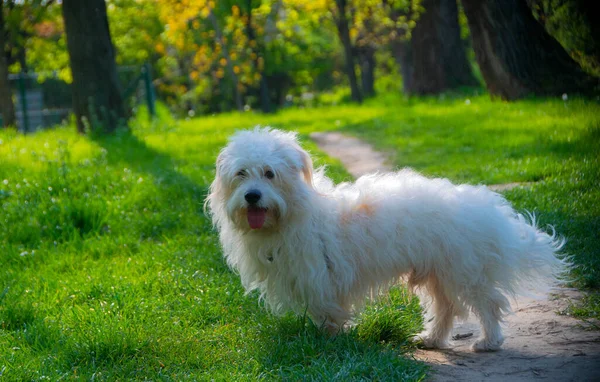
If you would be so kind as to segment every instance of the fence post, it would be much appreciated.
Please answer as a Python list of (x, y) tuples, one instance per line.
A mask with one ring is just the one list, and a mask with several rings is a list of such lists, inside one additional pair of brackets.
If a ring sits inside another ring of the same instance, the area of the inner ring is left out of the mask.
[(150, 119), (152, 120), (155, 116), (156, 112), (155, 111), (155, 98), (153, 86), (152, 87), (151, 67), (149, 63), (145, 63), (143, 68), (144, 76), (143, 75), (144, 80), (147, 105)]
[(23, 132), (26, 133), (29, 131), (28, 108), (27, 102), (26, 87), (25, 78), (26, 80), (26, 72), (21, 71), (18, 77), (18, 83), (19, 93), (21, 101), (21, 106), (23, 125)]

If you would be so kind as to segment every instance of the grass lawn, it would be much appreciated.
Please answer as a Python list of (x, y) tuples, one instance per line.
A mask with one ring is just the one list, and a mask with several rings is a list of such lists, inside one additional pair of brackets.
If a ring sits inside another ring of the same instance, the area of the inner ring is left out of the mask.
[[(369, 141), (392, 156), (397, 166), (412, 166), (426, 174), (477, 183), (536, 182), (530, 187), (511, 190), (505, 194), (517, 207), (537, 211), (543, 224), (551, 223), (569, 239), (567, 252), (574, 255), (579, 267), (574, 273), (577, 286), (597, 290), (600, 286), (600, 107), (592, 101), (532, 100), (513, 103), (491, 102), (487, 96), (431, 98), (403, 100), (400, 96), (384, 95), (362, 106), (348, 105), (315, 109), (289, 110), (267, 116), (250, 113), (203, 117), (187, 121), (174, 121), (165, 116), (150, 125), (141, 114), (132, 122), (133, 134), (91, 138), (77, 135), (70, 127), (24, 136), (0, 131), (0, 360), (0, 375), (7, 380), (32, 380), (80, 377), (87, 379), (239, 380), (272, 379), (347, 379), (420, 380), (428, 369), (410, 358), (407, 339), (422, 326), (417, 302), (400, 288), (367, 309), (355, 331), (332, 339), (322, 336), (305, 317), (273, 317), (260, 306), (255, 295), (245, 296), (238, 279), (222, 261), (216, 235), (202, 211), (204, 197), (213, 175), (215, 156), (233, 130), (261, 123), (298, 131), (319, 164), (329, 164), (328, 172), (337, 182), (351, 178), (337, 163), (324, 156), (306, 138), (311, 131), (341, 130)], [(600, 316), (598, 293), (592, 293), (588, 302), (572, 312), (585, 316)]]

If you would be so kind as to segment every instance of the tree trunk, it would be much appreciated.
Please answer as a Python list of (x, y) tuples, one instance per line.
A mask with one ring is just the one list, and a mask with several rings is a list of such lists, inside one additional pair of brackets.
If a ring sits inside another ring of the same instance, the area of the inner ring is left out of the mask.
[(375, 82), (375, 70), (376, 64), (375, 53), (375, 49), (368, 45), (359, 49), (359, 54), (358, 54), (361, 71), (361, 81), (363, 94), (365, 98), (367, 98), (375, 96), (375, 90), (374, 86)]
[(412, 33), (411, 45), (412, 59), (412, 77), (406, 90), (413, 94), (436, 94), (448, 89), (464, 86), (477, 86), (478, 83), (474, 76), (470, 65), (466, 57), (466, 53), (460, 35), (460, 28), (458, 22), (458, 11), (456, 0), (424, 0), (422, 4), (425, 10), (418, 21)]
[[(596, 0), (526, 0), (535, 18), (551, 36), (555, 37), (573, 58), (578, 61), (585, 71), (591, 71), (591, 75), (600, 75), (600, 25), (597, 21), (597, 16), (600, 12), (600, 2)], [(569, 35), (567, 41), (563, 40)]]
[(410, 41), (400, 40), (402, 39), (397, 39), (392, 42), (392, 51), (396, 64), (399, 66), (402, 78), (403, 91), (405, 94), (409, 94), (412, 87), (411, 81), (413, 77), (412, 54)]
[[(259, 85), (259, 89), (261, 109), (264, 113), (269, 113), (272, 111), (269, 93), (269, 89), (266, 78), (264, 72), (260, 67), (258, 57), (260, 56), (256, 52), (256, 59), (253, 60), (253, 64), (255, 69), (260, 75)], [(247, 0), (247, 9), (248, 15), (246, 29), (247, 35), (249, 41), (256, 41), (256, 38), (253, 26), (252, 25), (252, 0)], [(263, 67), (266, 65), (263, 58)], [(255, 45), (258, 47), (258, 44)]]
[(382, 0), (382, 4), (389, 10), (389, 14), (391, 19), (396, 26), (395, 29), (395, 36), (391, 41), (391, 51), (396, 63), (400, 69), (402, 79), (403, 91), (406, 95), (411, 86), (410, 82), (412, 78), (412, 58), (410, 42), (406, 37), (408, 31), (406, 27), (403, 26), (403, 23), (399, 23), (400, 19), (403, 18), (408, 21), (412, 21), (414, 19), (413, 8), (413, 1), (411, 0), (409, 2), (406, 13), (400, 11), (394, 7), (394, 3), (388, 0)]
[(85, 132), (86, 120), (92, 128), (96, 128), (95, 124), (99, 123), (104, 132), (113, 132), (125, 118), (126, 114), (117, 75), (114, 48), (111, 39), (104, 0), (63, 0), (62, 9), (73, 81), (72, 85), (73, 105), (79, 132)]
[(521, 98), (531, 94), (538, 95), (559, 95), (565, 93), (591, 93), (598, 82), (584, 73), (577, 63), (573, 60), (556, 40), (550, 36), (534, 18), (525, 0), (461, 0), (467, 17), (472, 37), (476, 58), (491, 95), (510, 100)]
[(348, 21), (346, 16), (347, 0), (334, 0), (337, 6), (338, 16), (336, 20), (336, 24), (338, 31), (339, 37), (344, 48), (346, 72), (350, 83), (351, 95), (352, 100), (356, 102), (362, 102), (362, 95), (357, 80), (355, 69), (354, 54), (349, 32)]
[(4, 19), (3, 1), (0, 1), (0, 113), (2, 114), (3, 124), (4, 127), (16, 127), (16, 119), (15, 110), (9, 78), (8, 62), (6, 57), (7, 45), (6, 31)]
[(238, 111), (243, 111), (243, 103), (241, 94), (238, 87), (239, 82), (237, 76), (234, 71), (232, 61), (230, 56), (228, 50), (226, 43), (224, 39), (217, 19), (212, 9), (210, 9), (209, 14), (209, 18), (213, 26), (215, 33), (216, 39), (220, 45), (225, 59), (226, 63), (227, 70), (233, 84), (232, 89), (235, 103)]

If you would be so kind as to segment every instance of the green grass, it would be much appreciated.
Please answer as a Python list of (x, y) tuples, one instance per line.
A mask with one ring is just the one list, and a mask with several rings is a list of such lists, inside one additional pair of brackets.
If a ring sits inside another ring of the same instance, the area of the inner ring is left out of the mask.
[[(245, 297), (238, 278), (223, 263), (216, 235), (202, 210), (206, 190), (214, 174), (214, 158), (234, 130), (261, 124), (296, 130), (319, 164), (329, 164), (328, 172), (337, 182), (351, 178), (337, 162), (326, 157), (306, 138), (311, 131), (339, 130), (365, 139), (390, 154), (397, 166), (412, 166), (426, 174), (477, 183), (536, 182), (532, 186), (505, 193), (517, 207), (535, 211), (569, 240), (566, 250), (580, 266), (574, 273), (576, 286), (597, 290), (600, 285), (600, 163), (600, 108), (592, 101), (527, 100), (510, 104), (489, 101), (486, 95), (471, 97), (468, 106), (463, 95), (409, 100), (390, 95), (381, 97), (362, 106), (346, 105), (316, 109), (290, 110), (267, 116), (245, 112), (176, 122), (164, 115), (154, 124), (147, 123), (142, 112), (132, 123), (133, 133), (91, 138), (76, 135), (71, 126), (24, 137), (10, 132), (0, 132), (0, 375), (6, 380), (56, 380), (60, 378), (184, 380), (343, 379), (419, 380), (428, 369), (405, 354), (412, 349), (407, 339), (421, 328), (421, 319), (416, 300), (399, 288), (365, 311), (353, 332), (333, 338), (324, 337), (305, 317), (273, 317), (260, 306), (254, 293)], [(596, 292), (573, 312), (582, 316), (598, 317), (600, 301)]]
[[(246, 127), (243, 116), (231, 115), (179, 123), (167, 119), (150, 126), (141, 118), (133, 122), (135, 133), (90, 139), (73, 133), (70, 127), (24, 136), (0, 131), (0, 373), (3, 380), (54, 380), (78, 377), (85, 379), (220, 380), (290, 379), (329, 380), (369, 379), (420, 380), (427, 368), (402, 355), (410, 346), (405, 340), (420, 329), (421, 321), (416, 300), (405, 295), (402, 290), (394, 290), (387, 307), (364, 316), (364, 330), (332, 338), (325, 337), (304, 317), (273, 317), (260, 306), (256, 295), (245, 296), (237, 276), (228, 269), (222, 259), (216, 235), (203, 212), (203, 202), (214, 173), (215, 155), (235, 128)], [(392, 336), (375, 330), (379, 316), (402, 321)], [(318, 163), (330, 163), (330, 174), (338, 180), (349, 177), (339, 165), (321, 155)]]

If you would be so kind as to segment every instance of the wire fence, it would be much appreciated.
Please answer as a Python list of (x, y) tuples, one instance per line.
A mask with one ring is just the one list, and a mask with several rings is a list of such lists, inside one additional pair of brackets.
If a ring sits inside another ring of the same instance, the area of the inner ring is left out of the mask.
[[(16, 115), (17, 129), (23, 133), (28, 133), (68, 122), (72, 113), (72, 100), (71, 85), (60, 78), (57, 73), (36, 73), (23, 72), (9, 75), (9, 79), (13, 93)], [(149, 63), (142, 66), (122, 66), (118, 68), (118, 74), (124, 101), (130, 110), (140, 104), (146, 104), (151, 118), (155, 115), (155, 102), (156, 98), (152, 78), (152, 71)], [(0, 115), (0, 127), (2, 124), (2, 115)]]

